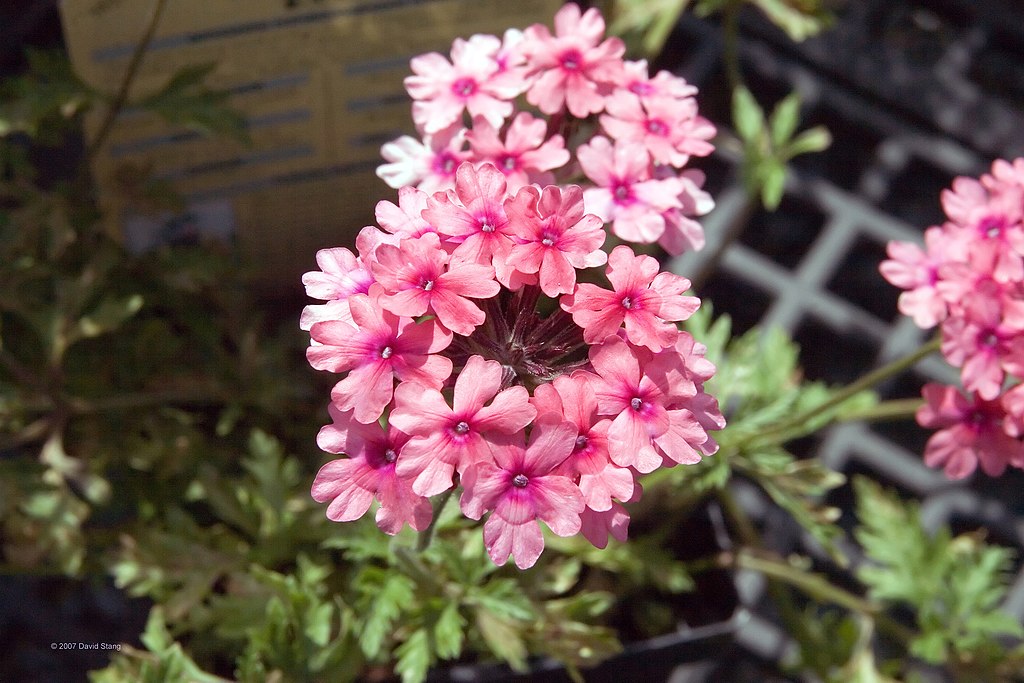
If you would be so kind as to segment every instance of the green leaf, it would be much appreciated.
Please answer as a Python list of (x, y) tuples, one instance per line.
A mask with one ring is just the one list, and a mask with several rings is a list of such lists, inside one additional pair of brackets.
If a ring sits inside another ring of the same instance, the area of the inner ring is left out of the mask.
[(661, 51), (669, 35), (679, 20), (679, 17), (689, 4), (691, 0), (616, 0), (614, 7), (613, 17), (608, 30), (608, 34), (629, 37), (633, 34), (639, 34), (643, 52), (649, 59), (657, 56)]
[(80, 319), (78, 325), (80, 336), (86, 338), (94, 337), (117, 330), (122, 324), (136, 314), (143, 307), (143, 297), (137, 294), (123, 297), (106, 296), (93, 311)]
[(427, 672), (432, 662), (428, 633), (424, 628), (418, 628), (410, 636), (396, 648), (395, 653), (398, 659), (395, 669), (396, 673), (400, 675), (403, 683), (419, 683), (425, 680)]
[(800, 42), (821, 32), (831, 21), (830, 16), (821, 5), (821, 0), (747, 0), (758, 8), (774, 23), (786, 33), (792, 41)]
[(799, 94), (794, 91), (777, 103), (770, 117), (769, 123), (772, 143), (775, 148), (779, 148), (793, 136), (799, 122), (801, 104)]
[(170, 123), (186, 126), (204, 134), (219, 134), (229, 136), (244, 142), (248, 140), (244, 115), (227, 106), (229, 92), (208, 89), (201, 84), (216, 67), (215, 63), (184, 67), (171, 77), (162, 89), (133, 104), (137, 106), (154, 112)]
[(738, 86), (733, 90), (732, 110), (733, 122), (740, 137), (749, 145), (758, 142), (762, 137), (765, 126), (764, 113), (751, 92), (745, 86)]
[(489, 610), (485, 608), (476, 609), (475, 615), (477, 628), (490, 650), (499, 658), (506, 662), (514, 669), (518, 671), (526, 670), (527, 647), (523, 637), (522, 626), (514, 621)]
[(829, 148), (832, 142), (832, 137), (828, 129), (823, 126), (817, 126), (813, 128), (803, 131), (789, 142), (781, 151), (781, 155), (784, 160), (788, 160), (803, 154), (820, 152)]
[(786, 176), (786, 168), (784, 164), (774, 159), (764, 159), (758, 169), (760, 177), (762, 203), (766, 210), (773, 211), (777, 209), (784, 195)]
[(366, 615), (359, 637), (360, 646), (367, 657), (374, 660), (381, 652), (385, 637), (391, 633), (393, 625), (405, 609), (410, 607), (414, 599), (415, 583), (409, 578), (397, 572), (390, 572), (374, 567), (365, 567), (356, 580), (356, 587), (363, 595), (362, 605), (366, 608)]
[(433, 636), (434, 646), (438, 656), (443, 659), (453, 659), (458, 657), (462, 651), (466, 621), (460, 614), (457, 603), (453, 602), (447, 602), (433, 625)]

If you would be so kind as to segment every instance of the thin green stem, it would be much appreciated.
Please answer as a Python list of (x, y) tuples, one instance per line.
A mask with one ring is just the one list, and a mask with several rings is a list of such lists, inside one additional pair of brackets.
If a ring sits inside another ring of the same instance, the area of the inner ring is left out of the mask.
[(723, 59), (725, 74), (729, 85), (730, 93), (743, 85), (742, 73), (740, 68), (738, 15), (743, 3), (739, 0), (730, 0), (723, 9)]
[(924, 404), (924, 400), (920, 398), (908, 398), (884, 401), (857, 411), (845, 414), (837, 418), (837, 422), (880, 422), (906, 419), (914, 416), (919, 408)]
[(861, 392), (871, 388), (885, 380), (898, 375), (912, 367), (919, 361), (940, 349), (941, 339), (935, 338), (908, 355), (895, 360), (868, 373), (841, 389), (826, 401), (791, 417), (768, 427), (752, 437), (751, 441), (760, 443), (767, 439), (770, 442), (777, 442), (791, 438), (790, 432), (803, 429), (808, 422), (840, 405)]
[(454, 487), (443, 493), (434, 503), (433, 510), (433, 516), (429, 525), (420, 535), (415, 548), (417, 553), (423, 553), (430, 545), (434, 537), (436, 526), (441, 515), (448, 502), (452, 497), (456, 488)]
[(91, 160), (107, 139), (117, 118), (127, 103), (131, 87), (145, 54), (156, 32), (160, 18), (164, 10), (167, 0), (155, 0), (146, 28), (134, 50), (117, 92), (106, 113), (96, 135), (91, 142), (87, 149), (86, 158)]

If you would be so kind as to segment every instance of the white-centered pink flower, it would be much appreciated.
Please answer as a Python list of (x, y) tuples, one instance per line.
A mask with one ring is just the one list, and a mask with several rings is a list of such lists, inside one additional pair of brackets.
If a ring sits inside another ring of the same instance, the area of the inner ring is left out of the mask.
[(557, 473), (568, 477), (577, 483), (588, 508), (598, 511), (610, 510), (614, 498), (624, 502), (632, 497), (634, 490), (634, 477), (631, 470), (617, 466), (611, 462), (608, 449), (608, 430), (612, 420), (599, 416), (597, 399), (592, 388), (591, 373), (579, 371), (571, 375), (558, 376), (551, 383), (537, 386), (532, 401), (538, 411), (539, 419), (550, 414), (575, 426), (577, 434), (572, 452), (557, 469)]
[(506, 201), (505, 208), (510, 221), (510, 230), (516, 241), (509, 254), (509, 259), (519, 271), (529, 274), (537, 273), (542, 291), (552, 297), (573, 292), (576, 284), (576, 270), (602, 265), (607, 261), (607, 254), (600, 248), (606, 239), (602, 219), (592, 214), (584, 214), (583, 192), (579, 186), (570, 185), (565, 187), (547, 186), (541, 190), (532, 186), (523, 187), (513, 199)]
[(652, 97), (642, 98), (626, 91), (618, 91), (615, 97), (607, 99), (606, 113), (600, 116), (601, 125), (608, 134), (618, 141), (639, 143), (644, 146), (655, 162), (680, 167), (686, 164), (691, 156), (706, 156), (714, 150), (709, 140), (715, 136), (716, 129), (710, 122), (698, 115), (696, 101), (691, 98), (678, 99), (667, 97)]
[(512, 279), (515, 268), (508, 257), (514, 244), (512, 229), (504, 207), (507, 191), (507, 183), (504, 175), (488, 162), (477, 168), (467, 162), (458, 168), (455, 189), (444, 193), (438, 193), (429, 199), (423, 217), (453, 244), (452, 258), (493, 267), (497, 280), (506, 287), (512, 288)]
[(396, 475), (396, 463), (409, 436), (391, 426), (386, 430), (376, 423), (365, 425), (351, 420), (349, 414), (344, 414), (332, 407), (331, 412), (333, 423), (322, 428), (318, 440), (319, 447), (328, 452), (349, 454), (349, 458), (332, 460), (321, 467), (312, 484), (311, 495), (316, 502), (329, 503), (326, 514), (329, 519), (340, 522), (355, 521), (367, 512), (374, 498), (381, 502), (376, 514), (376, 523), (381, 530), (391, 535), (397, 534), (407, 522), (415, 531), (423, 531), (432, 519), (432, 507), (429, 500), (414, 493), (410, 481)]
[(554, 177), (548, 172), (566, 165), (570, 159), (570, 153), (566, 149), (561, 135), (547, 136), (547, 125), (544, 120), (535, 118), (527, 112), (520, 112), (510, 123), (502, 141), (499, 130), (483, 119), (477, 119), (467, 136), (475, 163), (489, 162), (506, 176), (509, 194), (530, 183), (551, 184)]
[(678, 178), (652, 178), (650, 157), (643, 146), (635, 142), (611, 143), (606, 137), (596, 136), (587, 144), (581, 145), (577, 151), (578, 160), (585, 174), (596, 186), (585, 190), (584, 195), (587, 211), (596, 214), (612, 225), (613, 232), (624, 240), (651, 244), (661, 238), (666, 229), (664, 211), (683, 208), (679, 197), (684, 188)]
[(619, 38), (604, 39), (605, 20), (594, 7), (582, 14), (578, 5), (569, 2), (559, 10), (554, 19), (555, 35), (545, 26), (537, 24), (525, 29), (522, 50), (527, 60), (529, 73), (535, 77), (527, 92), (527, 100), (546, 114), (555, 114), (565, 109), (578, 119), (603, 110), (606, 98), (619, 78), (625, 46)]
[(317, 322), (310, 330), (312, 340), (317, 343), (307, 348), (307, 359), (314, 368), (338, 373), (347, 371), (348, 375), (336, 385), (332, 393), (332, 401), (342, 411), (354, 410), (356, 421), (367, 423), (376, 421), (392, 398), (395, 379), (418, 382), (424, 385), (440, 388), (452, 372), (452, 361), (437, 354), (451, 343), (452, 333), (431, 320), (416, 324), (411, 318), (397, 316), (383, 309), (367, 295), (355, 295), (348, 300), (353, 323), (338, 320)]
[(671, 273), (661, 272), (657, 260), (649, 256), (635, 254), (628, 246), (619, 245), (610, 254), (606, 274), (613, 287), (612, 291), (587, 283), (579, 283), (574, 293), (561, 297), (561, 306), (584, 331), (584, 340), (588, 343), (598, 343), (614, 333), (624, 324), (626, 337), (631, 343), (657, 351), (676, 342), (679, 329), (672, 323), (687, 319), (699, 306), (699, 298), (682, 294), (691, 286), (688, 279)]
[(472, 356), (457, 377), (454, 388), (453, 406), (449, 407), (439, 390), (414, 383), (402, 383), (395, 392), (395, 410), (390, 415), (390, 423), (414, 437), (406, 446), (398, 472), (400, 476), (415, 478), (413, 489), (420, 495), (431, 496), (451, 488), (454, 471), (463, 473), (470, 464), (488, 460), (491, 456), (490, 440), (522, 430), (535, 418), (536, 410), (529, 402), (529, 395), (525, 388), (517, 385), (500, 391), (502, 372), (500, 363)]
[(427, 193), (448, 189), (454, 186), (455, 173), (459, 165), (470, 158), (470, 153), (465, 148), (467, 130), (458, 122), (433, 134), (426, 134), (422, 140), (406, 135), (383, 145), (380, 154), (388, 163), (380, 165), (375, 173), (390, 186), (394, 188), (413, 186)]
[(460, 502), (463, 513), (471, 519), (479, 519), (489, 510), (489, 516), (484, 525), (485, 546), (494, 564), (502, 565), (513, 555), (517, 568), (524, 569), (534, 566), (544, 547), (544, 539), (537, 520), (543, 521), (557, 536), (572, 536), (582, 529), (580, 515), (585, 507), (582, 494), (569, 478), (556, 473), (556, 469), (572, 452), (577, 436), (576, 426), (565, 422), (538, 420), (532, 427), (529, 444), (524, 448), (521, 438), (513, 438), (493, 449), (493, 460), (480, 460), (467, 468), (461, 481), (464, 489)]
[(405, 87), (414, 101), (412, 112), (414, 123), (426, 133), (432, 134), (459, 122), (465, 110), (473, 117), (482, 116), (497, 128), (513, 111), (511, 100), (521, 93), (522, 80), (510, 71), (500, 71), (497, 63), (486, 47), (478, 42), (455, 39), (450, 52), (451, 62), (440, 53), (434, 52), (414, 57), (410, 63), (414, 75), (405, 78)]
[(381, 306), (396, 315), (416, 317), (431, 311), (448, 330), (467, 336), (485, 320), (485, 313), (469, 299), (487, 298), (496, 295), (500, 289), (491, 267), (452, 258), (441, 248), (437, 233), (427, 233), (418, 238), (402, 240), (400, 246), (382, 244), (376, 251), (376, 261), (370, 266), (381, 290), (377, 295)]

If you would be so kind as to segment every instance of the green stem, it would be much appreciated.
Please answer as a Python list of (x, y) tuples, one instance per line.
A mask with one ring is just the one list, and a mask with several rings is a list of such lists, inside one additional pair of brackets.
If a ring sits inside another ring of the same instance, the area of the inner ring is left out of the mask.
[(432, 519), (429, 525), (420, 535), (417, 543), (415, 547), (417, 553), (423, 553), (430, 545), (434, 536), (436, 526), (442, 512), (453, 495), (455, 490), (455, 486), (444, 493), (434, 502)]
[(155, 0), (148, 22), (143, 34), (134, 50), (120, 84), (119, 88), (106, 112), (103, 120), (96, 135), (88, 146), (85, 157), (87, 161), (92, 159), (105, 142), (110, 133), (117, 118), (127, 103), (131, 87), (146, 52), (156, 32), (160, 17), (165, 7), (167, 0)]
[(723, 9), (723, 60), (725, 73), (729, 86), (730, 93), (743, 85), (742, 73), (740, 68), (738, 15), (743, 3), (739, 0), (730, 0)]
[(884, 401), (857, 411), (845, 414), (837, 418), (837, 422), (846, 422), (869, 421), (875, 422), (901, 420), (914, 416), (919, 408), (924, 404), (924, 400), (920, 398), (909, 398), (905, 399), (896, 399)]
[[(912, 367), (919, 361), (940, 349), (941, 339), (935, 338), (910, 354), (869, 372), (837, 392), (828, 400), (790, 418), (770, 426), (753, 436), (751, 441), (762, 442), (766, 438), (771, 442), (778, 442), (791, 437), (790, 431), (804, 429), (808, 422), (845, 402), (859, 393), (868, 389), (891, 377), (896, 376)], [(779, 439), (780, 435), (786, 438)]]

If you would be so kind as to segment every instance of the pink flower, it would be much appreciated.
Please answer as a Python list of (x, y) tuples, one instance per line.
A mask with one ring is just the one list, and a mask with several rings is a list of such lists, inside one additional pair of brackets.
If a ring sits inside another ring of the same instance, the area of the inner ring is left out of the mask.
[(366, 513), (375, 497), (381, 503), (376, 515), (377, 526), (383, 531), (391, 535), (397, 534), (406, 523), (419, 532), (428, 526), (432, 516), (432, 508), (428, 500), (413, 493), (410, 482), (396, 475), (396, 463), (409, 436), (392, 427), (386, 431), (377, 423), (366, 425), (355, 422), (332, 406), (330, 410), (334, 423), (324, 427), (317, 438), (321, 448), (328, 452), (349, 454), (349, 458), (330, 461), (321, 467), (312, 485), (311, 495), (318, 502), (330, 502), (326, 514), (329, 519), (340, 522), (353, 521)]
[(467, 135), (475, 162), (490, 162), (505, 175), (510, 193), (532, 182), (548, 184), (553, 180), (552, 174), (547, 172), (565, 165), (571, 159), (561, 135), (547, 136), (547, 125), (543, 120), (535, 118), (526, 112), (521, 112), (514, 118), (505, 134), (504, 142), (499, 138), (498, 130), (483, 119), (475, 120), (472, 131)]
[(670, 425), (665, 405), (670, 400), (667, 387), (662, 386), (644, 372), (637, 356), (627, 343), (618, 337), (608, 337), (604, 343), (590, 348), (590, 362), (598, 376), (591, 382), (597, 399), (599, 415), (613, 417), (608, 433), (610, 458), (619, 467), (633, 467), (642, 473), (649, 473), (662, 464), (662, 459), (655, 449), (652, 440), (666, 433)]
[(300, 317), (300, 328), (308, 331), (315, 322), (334, 319), (351, 320), (347, 300), (354, 294), (367, 293), (375, 281), (369, 265), (374, 258), (376, 248), (389, 240), (390, 236), (371, 226), (367, 226), (360, 231), (356, 238), (357, 256), (345, 248), (326, 249), (318, 251), (316, 258), (321, 270), (304, 273), (302, 280), (310, 297), (328, 301), (322, 305), (309, 305), (304, 308)]
[(509, 255), (509, 259), (519, 271), (529, 274), (538, 273), (541, 290), (550, 297), (572, 292), (576, 283), (576, 269), (603, 265), (608, 257), (600, 248), (606, 238), (601, 219), (591, 214), (584, 215), (583, 191), (576, 185), (569, 185), (562, 189), (557, 186), (547, 186), (542, 191), (532, 186), (525, 187), (512, 199), (506, 201), (505, 209), (511, 223), (510, 228), (517, 240)]
[(923, 388), (923, 396), (927, 403), (917, 411), (917, 421), (921, 426), (939, 430), (929, 438), (925, 448), (924, 461), (930, 467), (943, 466), (947, 476), (952, 479), (961, 479), (970, 475), (980, 462), (983, 471), (990, 476), (1000, 476), (1009, 464), (1018, 467), (1024, 466), (1024, 445), (1007, 434), (1003, 426), (1008, 416), (1001, 401), (990, 401), (976, 396), (966, 397), (953, 387), (930, 383)]
[(1006, 371), (1018, 377), (1024, 376), (1024, 337), (1018, 329), (1007, 326), (1002, 319), (1002, 312), (995, 301), (989, 299), (986, 305), (979, 305), (954, 318), (947, 319), (942, 328), (942, 353), (953, 366), (961, 368), (961, 376), (964, 387), (967, 391), (976, 392), (985, 400), (993, 400), (1001, 393)]
[(453, 408), (449, 408), (439, 390), (414, 383), (401, 383), (395, 393), (395, 408), (390, 417), (391, 424), (414, 437), (405, 448), (398, 472), (400, 476), (415, 478), (413, 489), (418, 495), (431, 496), (451, 488), (453, 472), (462, 472), (472, 463), (489, 460), (491, 456), (489, 441), (501, 435), (513, 434), (525, 428), (536, 416), (536, 410), (529, 402), (528, 391), (519, 385), (499, 391), (502, 378), (502, 369), (499, 363), (472, 356), (457, 377), (454, 388)]
[(691, 168), (676, 176), (683, 189), (678, 197), (682, 207), (668, 209), (661, 213), (665, 223), (665, 229), (657, 243), (670, 255), (677, 256), (687, 251), (704, 249), (705, 241), (703, 226), (691, 217), (707, 215), (715, 206), (710, 194), (701, 189), (705, 178), (703, 172)]
[(461, 163), (469, 159), (470, 153), (464, 150), (467, 132), (460, 122), (431, 134), (427, 134), (421, 141), (409, 136), (403, 136), (382, 146), (381, 155), (388, 163), (378, 167), (375, 173), (391, 187), (415, 186), (428, 194), (453, 187), (456, 170)]
[(413, 121), (427, 133), (433, 134), (458, 122), (467, 109), (472, 117), (482, 116), (497, 128), (513, 111), (511, 102), (521, 91), (522, 81), (509, 71), (499, 72), (499, 67), (483, 45), (456, 38), (452, 46), (450, 63), (442, 54), (434, 52), (414, 57), (410, 62), (414, 75), (405, 78), (405, 86), (413, 100)]
[(906, 291), (899, 296), (898, 305), (900, 312), (912, 318), (919, 327), (926, 329), (933, 327), (947, 317), (948, 309), (937, 286), (939, 269), (949, 258), (946, 236), (940, 228), (933, 227), (925, 231), (925, 250), (910, 242), (891, 241), (887, 246), (888, 260), (881, 262), (880, 271), (884, 278), (892, 284)]
[(715, 148), (708, 142), (715, 134), (715, 128), (709, 121), (697, 115), (697, 103), (691, 98), (679, 99), (664, 97), (640, 97), (624, 91), (617, 91), (616, 96), (608, 99), (606, 107), (607, 113), (600, 116), (601, 126), (617, 141), (640, 143), (646, 148), (655, 162), (680, 167), (686, 164), (691, 155), (706, 156)]
[(589, 283), (580, 283), (573, 294), (561, 297), (561, 307), (572, 315), (574, 322), (584, 330), (584, 340), (589, 344), (597, 343), (616, 333), (624, 322), (626, 337), (631, 343), (657, 351), (674, 343), (678, 335), (678, 328), (671, 322), (686, 320), (699, 306), (699, 298), (682, 295), (690, 286), (688, 279), (666, 272), (659, 272), (659, 264), (654, 258), (644, 255), (636, 256), (628, 246), (618, 245), (609, 256), (606, 274), (614, 289), (610, 291)]
[(487, 510), (492, 511), (484, 525), (485, 546), (493, 562), (502, 566), (512, 554), (518, 569), (525, 569), (534, 565), (544, 548), (544, 539), (536, 520), (544, 521), (557, 536), (572, 536), (581, 530), (580, 516), (585, 506), (580, 490), (567, 478), (553, 472), (571, 452), (578, 432), (572, 424), (554, 421), (538, 421), (532, 428), (529, 445), (524, 448), (520, 439), (512, 439), (493, 450), (494, 461), (481, 460), (467, 468), (462, 481), (464, 489), (460, 504), (464, 514), (471, 519), (479, 519)]
[(492, 267), (468, 263), (453, 259), (442, 249), (437, 234), (427, 233), (418, 238), (402, 240), (400, 247), (383, 244), (376, 251), (377, 260), (371, 266), (375, 277), (384, 291), (379, 294), (380, 305), (393, 314), (415, 317), (431, 311), (446, 328), (458, 334), (467, 336), (486, 319), (483, 311), (468, 299), (473, 298), (488, 298), (498, 293), (500, 286), (494, 281)]
[(572, 452), (557, 469), (557, 473), (568, 477), (577, 483), (588, 508), (604, 512), (612, 507), (614, 498), (624, 501), (632, 497), (634, 489), (634, 477), (630, 470), (614, 465), (610, 460), (608, 449), (608, 429), (612, 421), (599, 417), (597, 400), (592, 388), (591, 374), (583, 371), (555, 378), (551, 383), (539, 385), (534, 392), (533, 403), (537, 408), (539, 419), (552, 415), (575, 426), (577, 434)]
[(438, 193), (428, 200), (428, 207), (423, 214), (424, 218), (457, 245), (452, 253), (453, 258), (493, 267), (498, 282), (512, 289), (512, 274), (515, 269), (509, 258), (513, 243), (512, 230), (504, 207), (507, 185), (504, 175), (489, 163), (476, 168), (467, 162), (458, 168), (455, 189), (444, 194)]
[(421, 216), (427, 204), (427, 193), (409, 186), (399, 188), (397, 205), (389, 201), (383, 200), (379, 201), (375, 208), (375, 216), (379, 225), (388, 232), (401, 238), (416, 238), (429, 232), (436, 232), (435, 228)]
[(649, 77), (648, 64), (646, 60), (624, 61), (617, 86), (633, 94), (644, 98), (651, 97), (668, 97), (679, 99), (690, 97), (697, 94), (698, 90), (695, 86), (690, 85), (682, 78), (663, 70), (658, 72), (653, 78)]
[(394, 379), (416, 381), (439, 389), (452, 372), (452, 364), (449, 359), (436, 354), (451, 344), (452, 334), (432, 321), (416, 324), (409, 318), (400, 318), (382, 309), (367, 295), (356, 295), (349, 299), (353, 325), (341, 320), (318, 322), (311, 327), (311, 338), (318, 343), (307, 348), (307, 357), (313, 368), (335, 372), (348, 372), (348, 376), (337, 384), (331, 395), (338, 409), (343, 411), (354, 410), (356, 420), (364, 424), (376, 421), (392, 398)]
[(677, 178), (654, 179), (651, 175), (649, 155), (643, 146), (634, 142), (612, 144), (607, 138), (598, 136), (577, 149), (577, 157), (584, 173), (598, 187), (586, 189), (584, 195), (587, 211), (597, 214), (606, 222), (611, 222), (614, 233), (624, 240), (645, 243), (657, 241), (665, 233), (666, 226), (663, 212), (683, 208), (679, 197), (684, 188)]
[(996, 260), (993, 277), (1003, 283), (1024, 281), (1024, 186), (1006, 186), (999, 192), (991, 193), (977, 180), (965, 177), (957, 177), (951, 189), (943, 190), (941, 197), (943, 207), (950, 219), (947, 225), (947, 237), (953, 249), (966, 251), (969, 260), (973, 260), (977, 252), (982, 252), (984, 258), (990, 253)]
[(611, 508), (605, 511), (596, 511), (589, 507), (585, 509), (581, 515), (581, 534), (594, 546), (599, 549), (605, 549), (610, 535), (620, 542), (626, 541), (628, 535), (629, 515), (621, 504), (613, 502)]
[(577, 5), (570, 3), (563, 6), (554, 17), (555, 37), (546, 26), (537, 24), (526, 29), (522, 47), (532, 74), (540, 74), (527, 91), (527, 100), (546, 114), (555, 114), (565, 108), (575, 117), (584, 118), (603, 109), (606, 96), (618, 78), (625, 46), (617, 37), (602, 41), (606, 23), (594, 7), (582, 13)]

